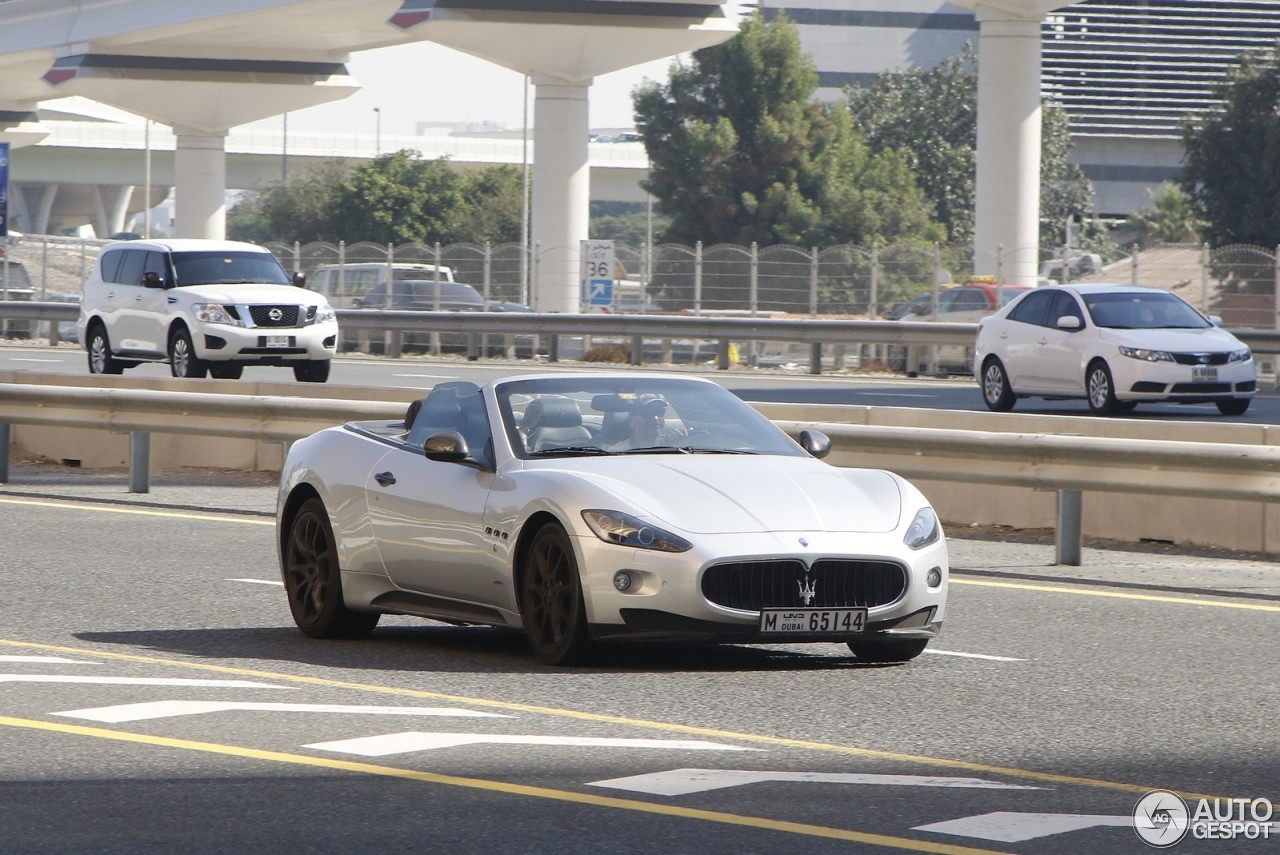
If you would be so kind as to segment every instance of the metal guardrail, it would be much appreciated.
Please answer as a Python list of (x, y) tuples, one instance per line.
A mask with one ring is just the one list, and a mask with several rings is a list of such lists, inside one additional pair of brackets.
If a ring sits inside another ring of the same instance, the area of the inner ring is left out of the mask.
[[(977, 324), (906, 321), (829, 320), (818, 318), (713, 317), (681, 315), (640, 315), (474, 312), (398, 311), (346, 309), (337, 311), (340, 326), (349, 329), (364, 329), (381, 333), (449, 333), (471, 335), (535, 336), (547, 339), (547, 351), (552, 361), (558, 360), (560, 337), (631, 338), (632, 365), (643, 363), (643, 340), (698, 340), (718, 342), (719, 368), (728, 370), (730, 342), (767, 341), (810, 344), (810, 374), (821, 374), (823, 346), (858, 346), (863, 344), (969, 346), (975, 339)], [(77, 305), (51, 302), (0, 301), (0, 318), (58, 322), (74, 321), (78, 316)], [(1280, 353), (1280, 330), (1235, 330), (1231, 331), (1257, 353)], [(389, 352), (399, 354), (398, 341)]]
[[(1055, 490), (1059, 493), (1057, 549), (1059, 564), (1080, 565), (1083, 542), (1081, 490), (1256, 501), (1280, 503), (1280, 447), (1243, 444), (1155, 440), (787, 421), (774, 422), (792, 436), (813, 427), (831, 436), (833, 464), (855, 466), (872, 454), (880, 464), (907, 477)], [(403, 419), (404, 403), (0, 383), (0, 483), (9, 481), (10, 425), (23, 424), (105, 429), (131, 433), (130, 492), (149, 492), (149, 437), (151, 432), (230, 437), (287, 443), (333, 425), (355, 420)]]

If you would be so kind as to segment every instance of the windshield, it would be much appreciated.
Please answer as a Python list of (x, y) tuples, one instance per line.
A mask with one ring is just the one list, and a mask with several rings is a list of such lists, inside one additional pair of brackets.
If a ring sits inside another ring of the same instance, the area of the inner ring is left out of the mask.
[(558, 456), (633, 454), (698, 454), (723, 453), (803, 456), (804, 452), (764, 416), (719, 385), (682, 378), (600, 376), (553, 378), (514, 381), (498, 385), (496, 392), (504, 429), (517, 456), (528, 459)]
[(290, 285), (291, 281), (275, 257), (265, 252), (228, 252), (195, 251), (191, 252), (176, 252), (172, 254), (177, 286), (186, 286), (202, 284), (269, 284)]
[(1202, 329), (1212, 326), (1208, 320), (1191, 306), (1175, 295), (1165, 292), (1130, 292), (1100, 293), (1082, 295), (1094, 324), (1100, 327), (1118, 329)]

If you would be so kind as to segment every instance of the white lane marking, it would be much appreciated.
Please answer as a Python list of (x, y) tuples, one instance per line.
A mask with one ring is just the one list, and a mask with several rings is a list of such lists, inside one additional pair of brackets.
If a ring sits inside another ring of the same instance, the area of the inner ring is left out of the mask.
[(101, 663), (85, 660), (78, 660), (54, 656), (41, 656), (33, 655), (29, 656), (19, 655), (0, 655), (0, 662), (13, 663), (17, 662), (28, 663), (63, 664), (88, 665), (96, 665)]
[(478, 711), (433, 707), (411, 707), (311, 704), (269, 703), (169, 700), (80, 709), (51, 713), (55, 715), (111, 723), (116, 723), (229, 711), (303, 712), (322, 713), (427, 716), (470, 717), (492, 717), (511, 718), (507, 715)]
[(270, 580), (246, 578), (231, 578), (226, 581), (275, 586), (283, 586), (283, 581), (277, 580)]
[(877, 774), (704, 769), (690, 768), (591, 782), (589, 785), (664, 796), (676, 796), (765, 782), (791, 782), (988, 789), (1042, 789), (1031, 786), (1000, 783), (973, 778)]
[(65, 362), (65, 360), (58, 359), (38, 358), (12, 358), (10, 362), (23, 362), (40, 363), (61, 364)]
[(900, 394), (889, 392), (884, 392), (862, 391), (854, 391), (855, 395), (866, 397), (916, 398), (925, 399), (933, 399), (939, 397), (939, 395), (911, 393), (904, 393)]
[(954, 651), (926, 648), (925, 652), (932, 654), (1005, 662), (1024, 662), (1029, 660), (1022, 658), (1005, 657), (1001, 656)]
[(0, 682), (65, 683), (82, 684), (186, 687), (262, 688), (294, 691), (297, 687), (245, 681), (227, 681), (184, 678), (134, 678), (66, 676), (42, 674), (29, 675), (23, 674), (0, 674)]
[(1133, 827), (1133, 816), (1029, 813), (1011, 812), (995, 812), (918, 826), (912, 830), (940, 833), (1005, 843), (1021, 842), (1068, 832), (1100, 827)]
[(492, 734), (406, 732), (379, 736), (310, 744), (303, 747), (366, 756), (383, 756), (476, 744), (536, 745), (547, 746), (695, 750), (757, 751), (762, 749), (746, 748), (697, 740), (676, 740), (575, 737)]
[(443, 379), (455, 379), (458, 375), (445, 375), (421, 373), (395, 373), (391, 375), (395, 377), (416, 378)]

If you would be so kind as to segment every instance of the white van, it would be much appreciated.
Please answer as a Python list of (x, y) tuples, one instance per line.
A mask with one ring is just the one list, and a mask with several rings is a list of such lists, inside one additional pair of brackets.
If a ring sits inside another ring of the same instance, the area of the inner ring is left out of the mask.
[(454, 283), (452, 267), (429, 264), (372, 262), (365, 263), (332, 264), (319, 266), (308, 278), (308, 288), (323, 295), (337, 308), (351, 308), (359, 306), (362, 298), (381, 284), (383, 293), (397, 289), (386, 289), (386, 283), (394, 276), (395, 281), (434, 281), (438, 278), (441, 283)]

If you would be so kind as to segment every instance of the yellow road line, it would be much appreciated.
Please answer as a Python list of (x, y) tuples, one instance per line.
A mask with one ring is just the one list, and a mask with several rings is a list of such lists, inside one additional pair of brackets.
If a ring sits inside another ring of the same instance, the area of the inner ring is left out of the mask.
[(205, 663), (19, 641), (0, 638), (0, 647), (15, 647), (212, 672), (243, 677), (255, 678), (466, 705), (638, 728), (794, 749), (818, 751), (867, 759), (924, 765), (1051, 784), (1113, 790), (1142, 795), (1155, 790), (1168, 790), (1188, 799), (1229, 797), (1173, 790), (1166, 786), (1128, 783), (882, 750), (632, 718), (622, 716), (447, 694), (423, 690), (381, 686)]
[(491, 780), (456, 776), (380, 765), (141, 734), (90, 727), (0, 716), (0, 726), (44, 731), (272, 762), (384, 777), (606, 808), (653, 814), (670, 818), (698, 820), (812, 837), (840, 840), (903, 850), (941, 855), (1003, 855), (994, 851), (816, 825), (699, 809)]
[(967, 578), (961, 579), (953, 576), (950, 580), (951, 584), (1069, 594), (1079, 596), (1085, 596), (1199, 606), (1266, 612), (1280, 612), (1280, 605), (1219, 600), (1156, 594), (1141, 594), (1121, 591), (1099, 590), (1086, 586), (1068, 586), (1033, 583), (990, 581)]
[(167, 511), (150, 508), (90, 503), (80, 503), (65, 501), (0, 498), (0, 504), (6, 504), (65, 509), (85, 510), (145, 516), (242, 523), (252, 525), (275, 525), (274, 518), (260, 518), (220, 515), (216, 513)]

